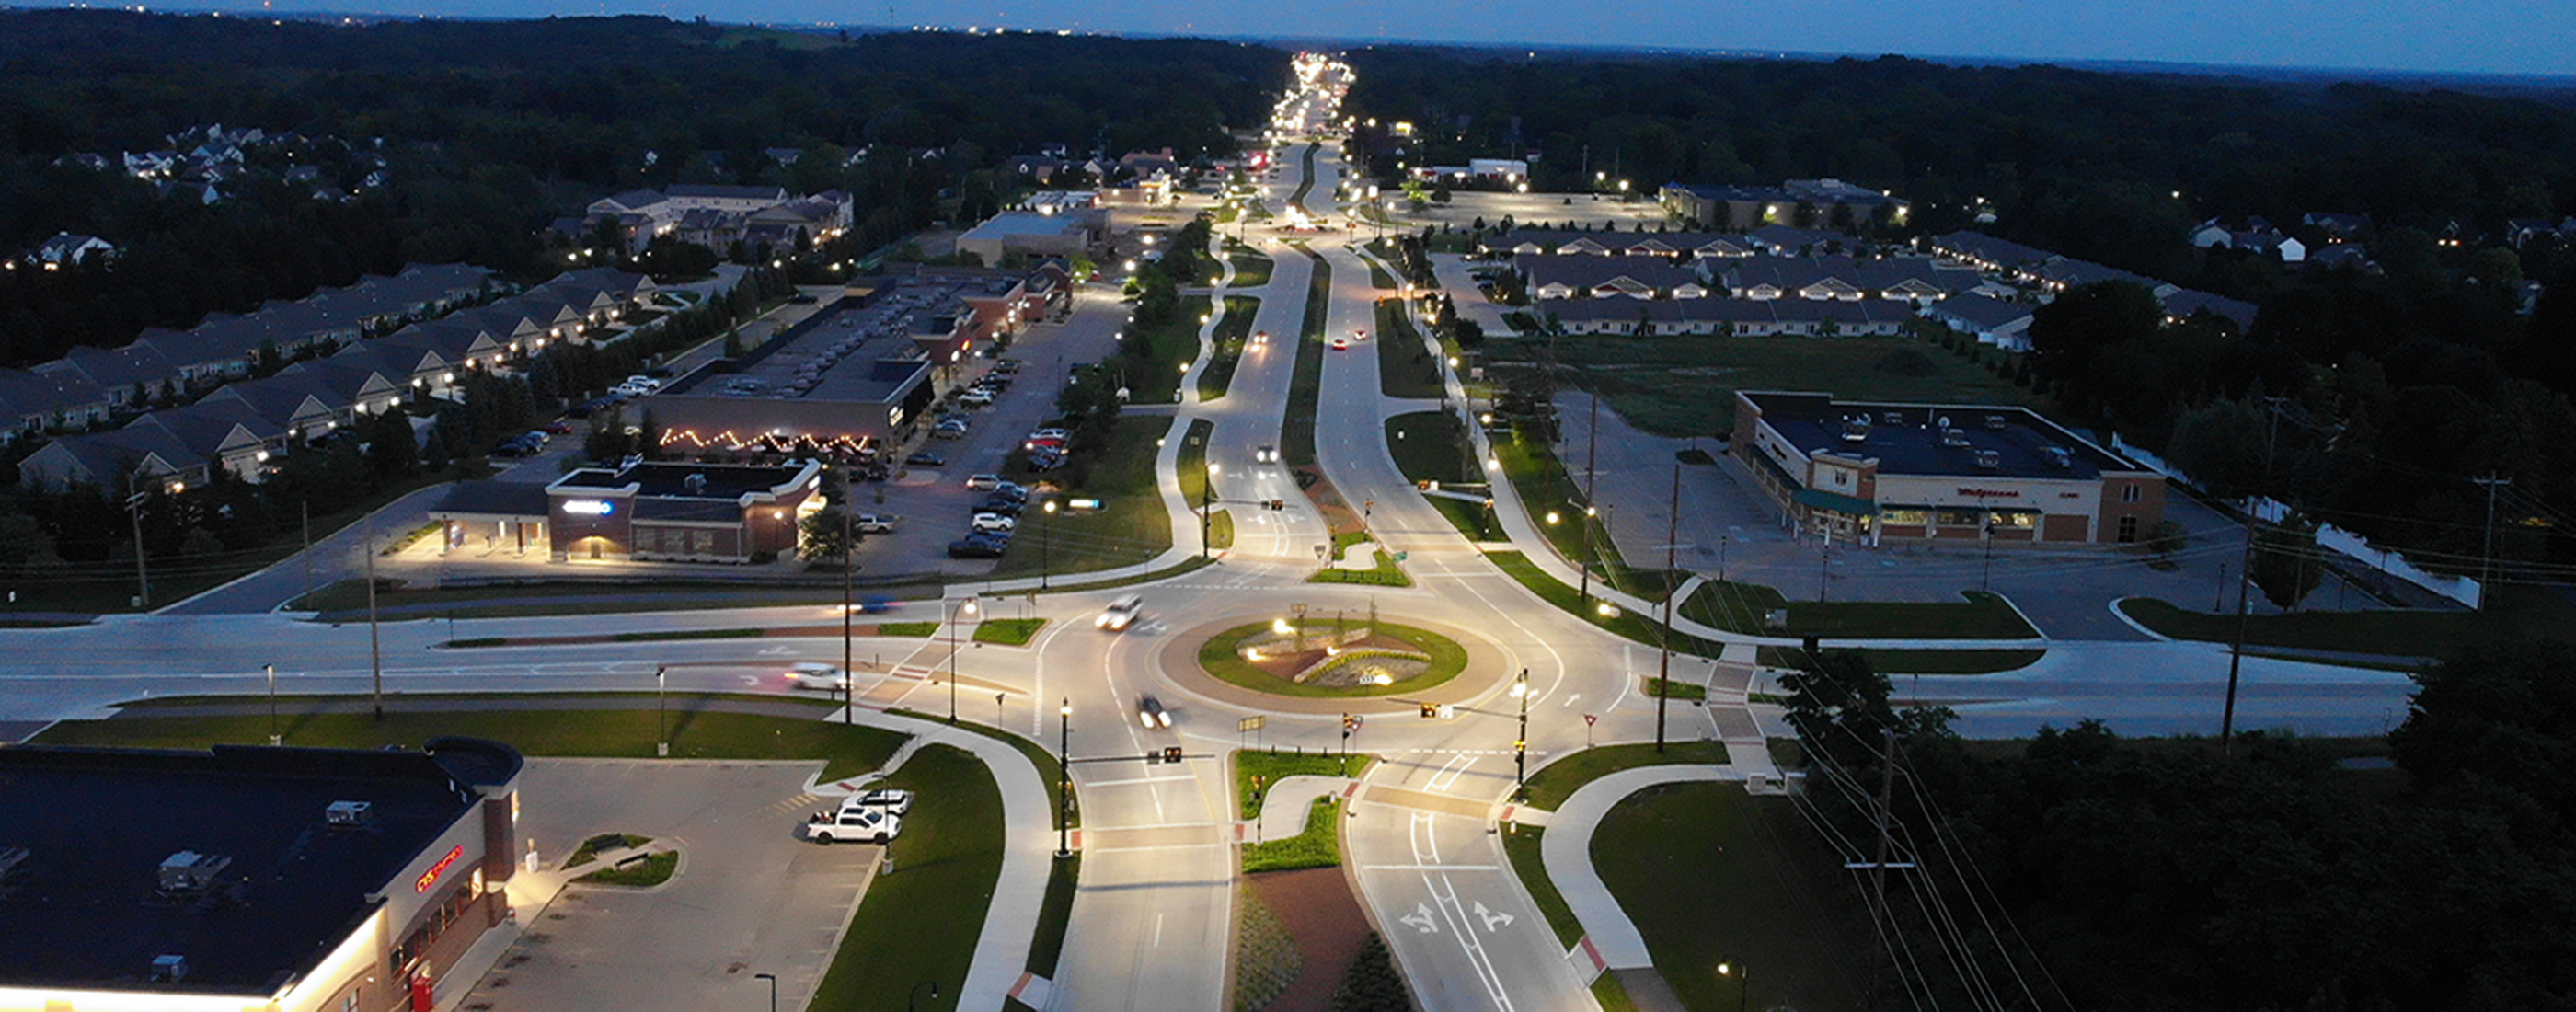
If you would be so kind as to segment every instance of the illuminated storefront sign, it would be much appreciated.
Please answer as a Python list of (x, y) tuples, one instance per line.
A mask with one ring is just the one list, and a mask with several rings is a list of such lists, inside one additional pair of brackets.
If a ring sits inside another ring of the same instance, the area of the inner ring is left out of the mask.
[(613, 503), (605, 500), (568, 500), (562, 503), (562, 508), (566, 513), (589, 516), (606, 516), (612, 513), (614, 508)]
[(425, 893), (429, 891), (443, 873), (462, 857), (464, 851), (461, 845), (454, 847), (415, 881), (416, 892)]

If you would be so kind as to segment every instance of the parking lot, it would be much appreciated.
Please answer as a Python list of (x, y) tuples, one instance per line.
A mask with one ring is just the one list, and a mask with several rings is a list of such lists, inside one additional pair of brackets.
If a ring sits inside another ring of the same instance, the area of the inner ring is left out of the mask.
[[(890, 454), (897, 463), (914, 452), (927, 451), (945, 457), (944, 465), (899, 467), (887, 482), (861, 486), (856, 509), (861, 514), (892, 514), (902, 518), (893, 534), (870, 535), (863, 540), (857, 557), (861, 574), (929, 573), (971, 577), (991, 571), (993, 560), (949, 559), (945, 548), (966, 533), (974, 504), (986, 495), (965, 487), (969, 475), (997, 472), (1024, 437), (1055, 415), (1055, 399), (1075, 364), (1106, 360), (1116, 349), (1116, 335), (1129, 313), (1114, 286), (1094, 284), (1078, 290), (1074, 312), (1062, 323), (1040, 323), (1016, 338), (1004, 356), (1023, 363), (1011, 386), (989, 407), (966, 410), (970, 428), (961, 439), (938, 439), (921, 436)], [(993, 360), (979, 359), (967, 381), (993, 367)]]
[(823, 803), (802, 789), (823, 764), (531, 759), (523, 776), (521, 833), (550, 868), (589, 835), (614, 831), (648, 836), (681, 848), (679, 871), (668, 883), (647, 890), (571, 885), (543, 908), (517, 910), (525, 932), (460, 1005), (474, 1012), (548, 1012), (592, 1008), (756, 1008), (767, 998), (767, 985), (753, 974), (776, 974), (782, 1008), (800, 1008), (824, 972), (881, 852), (872, 845), (818, 846), (798, 839), (798, 826)]

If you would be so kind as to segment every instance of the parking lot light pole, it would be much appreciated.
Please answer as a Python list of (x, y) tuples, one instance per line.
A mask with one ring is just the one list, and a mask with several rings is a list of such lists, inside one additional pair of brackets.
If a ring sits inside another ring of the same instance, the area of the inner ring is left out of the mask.
[(1734, 976), (1739, 984), (1739, 1012), (1743, 1012), (1749, 1002), (1749, 967), (1739, 963), (1722, 962), (1717, 965), (1717, 971), (1720, 976)]
[(853, 659), (853, 574), (855, 562), (855, 545), (852, 539), (852, 511), (849, 492), (849, 478), (845, 471), (842, 476), (839, 506), (842, 515), (843, 601), (844, 662), (841, 668), (840, 685), (844, 699), (844, 724), (853, 723), (854, 694)]
[(1527, 730), (1529, 698), (1528, 669), (1522, 668), (1511, 691), (1518, 701), (1518, 734), (1514, 744), (1516, 775), (1516, 801), (1527, 802), (1526, 773)]
[(775, 975), (770, 973), (755, 973), (754, 978), (758, 980), (764, 980), (768, 982), (770, 995), (770, 1012), (777, 1012), (777, 979)]
[(1053, 516), (1057, 513), (1058, 505), (1055, 500), (1050, 499), (1043, 504), (1043, 511), (1046, 515), (1040, 526), (1042, 555), (1041, 570), (1041, 591), (1048, 588), (1048, 575), (1051, 568), (1051, 535)]
[(657, 757), (667, 757), (668, 753), (666, 667), (657, 663), (655, 675), (657, 686)]
[(267, 683), (270, 722), (271, 726), (269, 740), (272, 746), (282, 745), (282, 735), (279, 728), (276, 694), (276, 680), (274, 664), (263, 665)]
[(949, 657), (949, 673), (950, 703), (948, 721), (952, 724), (957, 723), (957, 654), (959, 649), (957, 628), (963, 617), (973, 617), (980, 612), (975, 598), (969, 597), (951, 612), (949, 627), (950, 650)]

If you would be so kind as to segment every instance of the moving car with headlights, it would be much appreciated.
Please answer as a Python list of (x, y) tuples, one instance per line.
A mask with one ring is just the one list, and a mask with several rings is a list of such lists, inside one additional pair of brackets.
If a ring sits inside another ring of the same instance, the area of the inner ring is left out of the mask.
[(1142, 596), (1131, 594), (1115, 599), (1095, 620), (1095, 627), (1115, 632), (1125, 630), (1141, 613)]
[(839, 667), (822, 662), (796, 662), (786, 674), (792, 688), (837, 691), (845, 690), (850, 683), (849, 675)]
[(1168, 728), (1172, 727), (1172, 719), (1162, 703), (1154, 696), (1149, 695), (1141, 697), (1139, 704), (1139, 713), (1140, 721), (1146, 729)]

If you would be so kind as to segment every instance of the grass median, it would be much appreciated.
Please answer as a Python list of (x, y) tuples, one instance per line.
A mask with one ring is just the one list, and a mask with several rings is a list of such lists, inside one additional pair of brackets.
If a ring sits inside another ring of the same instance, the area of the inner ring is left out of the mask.
[[(1790, 602), (1777, 589), (1762, 585), (1714, 581), (1702, 584), (1680, 607), (1681, 616), (1737, 633), (1833, 638), (1932, 639), (2036, 639), (2039, 634), (2005, 599), (1987, 592), (1964, 591), (1960, 602)], [(1769, 613), (1786, 610), (1786, 626), (1775, 629), (1766, 624)]]
[(1260, 287), (1268, 283), (1274, 271), (1274, 262), (1268, 257), (1253, 251), (1239, 243), (1230, 240), (1226, 243), (1227, 255), (1236, 270), (1235, 278), (1230, 282), (1230, 287), (1247, 288)]
[(1295, 837), (1243, 846), (1242, 851), (1242, 871), (1247, 874), (1260, 872), (1335, 867), (1341, 863), (1338, 829), (1340, 806), (1333, 797), (1317, 798), (1311, 806), (1304, 831)]
[(1225, 296), (1225, 313), (1211, 337), (1212, 355), (1199, 377), (1197, 388), (1199, 400), (1206, 401), (1225, 396), (1244, 354), (1260, 300), (1251, 296)]
[(1446, 393), (1440, 361), (1432, 355), (1423, 339), (1407, 318), (1402, 299), (1381, 299), (1376, 304), (1376, 336), (1382, 393), (1390, 398), (1439, 399)]
[[(1528, 589), (1553, 605), (1619, 636), (1652, 646), (1662, 647), (1663, 626), (1635, 613), (1615, 608), (1605, 615), (1606, 603), (1596, 598), (1588, 602), (1583, 599), (1578, 588), (1565, 584), (1538, 567), (1519, 551), (1488, 552), (1486, 558)], [(1673, 634), (1673, 650), (1708, 657), (1717, 657), (1721, 645), (1684, 634)]]
[(1305, 318), (1297, 344), (1287, 406), (1284, 411), (1280, 444), (1284, 463), (1291, 467), (1311, 467), (1316, 461), (1315, 428), (1323, 366), (1322, 336), (1330, 301), (1331, 272), (1327, 261), (1307, 250), (1311, 263), (1310, 283), (1305, 304)]
[(1449, 484), (1481, 481), (1464, 430), (1456, 415), (1444, 410), (1433, 410), (1396, 415), (1387, 419), (1384, 425), (1388, 448), (1402, 474), (1410, 481)]
[(1287, 777), (1299, 775), (1350, 778), (1363, 776), (1374, 760), (1371, 756), (1317, 752), (1283, 752), (1273, 749), (1253, 750), (1247, 749), (1234, 752), (1234, 779), (1241, 819), (1249, 820), (1258, 818), (1268, 790)]

